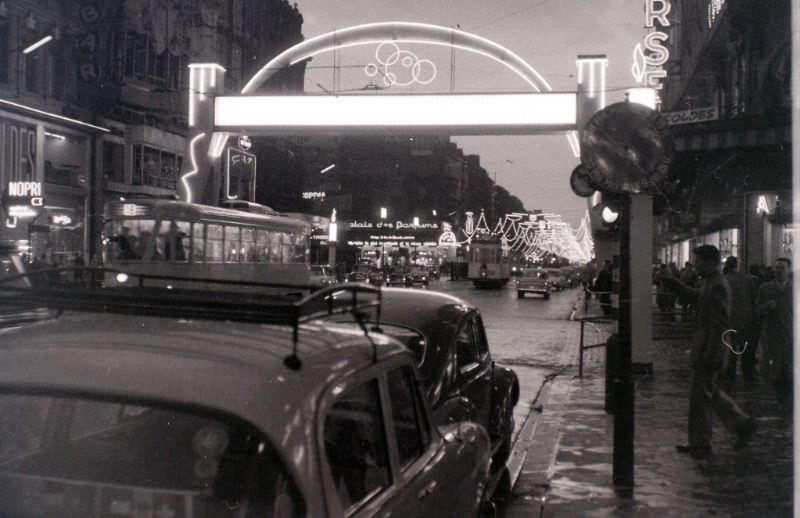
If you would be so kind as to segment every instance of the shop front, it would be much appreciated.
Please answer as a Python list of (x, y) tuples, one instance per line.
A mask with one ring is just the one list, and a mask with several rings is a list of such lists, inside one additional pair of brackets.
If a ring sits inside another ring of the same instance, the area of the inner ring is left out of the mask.
[(746, 193), (744, 201), (744, 226), (745, 244), (744, 263), (746, 268), (752, 265), (770, 265), (779, 257), (791, 258), (795, 233), (795, 227), (792, 222), (791, 206), (792, 206), (791, 192), (786, 190), (770, 191), (750, 192)]
[(11, 245), (30, 262), (34, 258), (52, 265), (72, 264), (83, 261), (87, 257), (90, 228), (87, 224), (90, 190), (89, 181), (93, 166), (91, 141), (95, 135), (108, 131), (103, 128), (22, 105), (4, 101), (0, 108), (0, 184), (3, 190), (1, 213), (0, 241)]
[(349, 248), (353, 249), (358, 260), (367, 261), (382, 267), (388, 268), (413, 264), (423, 264), (430, 267), (439, 266), (443, 252), (438, 242), (443, 230), (439, 223), (385, 222), (355, 221), (350, 223), (349, 228), (345, 233), (344, 242)]

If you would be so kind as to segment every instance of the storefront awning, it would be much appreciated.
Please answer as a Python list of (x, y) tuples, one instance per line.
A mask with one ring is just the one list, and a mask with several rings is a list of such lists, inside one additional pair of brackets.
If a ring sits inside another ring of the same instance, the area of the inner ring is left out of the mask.
[(78, 129), (95, 133), (110, 133), (110, 129), (92, 124), (72, 118), (38, 109), (33, 107), (14, 102), (6, 99), (0, 99), (0, 109), (4, 109), (25, 115), (63, 124), (74, 127)]
[(676, 152), (697, 151), (757, 146), (775, 145), (785, 143), (791, 143), (791, 128), (787, 126), (781, 126), (758, 128), (744, 128), (722, 129), (684, 135), (675, 135), (674, 140)]

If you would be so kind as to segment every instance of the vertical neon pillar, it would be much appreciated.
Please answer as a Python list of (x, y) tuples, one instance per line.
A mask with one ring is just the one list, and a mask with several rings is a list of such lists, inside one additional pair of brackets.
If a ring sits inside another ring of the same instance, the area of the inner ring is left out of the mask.
[(188, 122), (187, 143), (178, 189), (180, 199), (187, 202), (218, 205), (222, 173), (218, 158), (210, 156), (209, 148), (214, 127), (214, 98), (224, 92), (224, 78), (225, 70), (221, 65), (214, 63), (197, 63), (189, 65)]
[(608, 60), (605, 55), (579, 55), (576, 60), (578, 77), (577, 92), (577, 129), (580, 133), (595, 113), (606, 106), (606, 71), (608, 64)]

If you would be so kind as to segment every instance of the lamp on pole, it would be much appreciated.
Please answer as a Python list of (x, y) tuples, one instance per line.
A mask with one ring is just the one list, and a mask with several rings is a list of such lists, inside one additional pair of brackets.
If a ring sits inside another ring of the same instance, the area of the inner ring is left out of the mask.
[(335, 207), (332, 211), (329, 227), (328, 244), (329, 247), (328, 252), (328, 262), (331, 269), (335, 268), (336, 264), (336, 253), (338, 237), (338, 225), (336, 219), (336, 210)]
[[(384, 270), (386, 265), (385, 254), (385, 240), (381, 238), (381, 266)], [(380, 218), (382, 222), (385, 222), (387, 215), (387, 209), (384, 207), (380, 207)]]

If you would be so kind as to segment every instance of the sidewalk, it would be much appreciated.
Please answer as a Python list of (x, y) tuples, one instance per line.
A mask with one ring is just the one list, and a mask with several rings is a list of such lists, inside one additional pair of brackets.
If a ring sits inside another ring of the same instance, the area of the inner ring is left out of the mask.
[(613, 464), (613, 416), (604, 412), (604, 348), (593, 349), (584, 353), (584, 378), (577, 378), (577, 370), (557, 377), (547, 386), (534, 406), (542, 404), (541, 413), (534, 413), (519, 438), (528, 441), (527, 455), (505, 517), (625, 517), (629, 516), (662, 517), (740, 516), (745, 517), (792, 517), (793, 473), (791, 418), (782, 416), (769, 386), (763, 383), (748, 387), (737, 381), (728, 391), (746, 411), (761, 419), (761, 426), (746, 450), (737, 452), (732, 449), (734, 439), (714, 417), (714, 455), (706, 460), (696, 460), (675, 450), (675, 444), (685, 444), (687, 432), (689, 370), (687, 366), (689, 345), (685, 325), (658, 322), (654, 334), (653, 375), (635, 379), (635, 484), (632, 498), (617, 494), (612, 482)]

